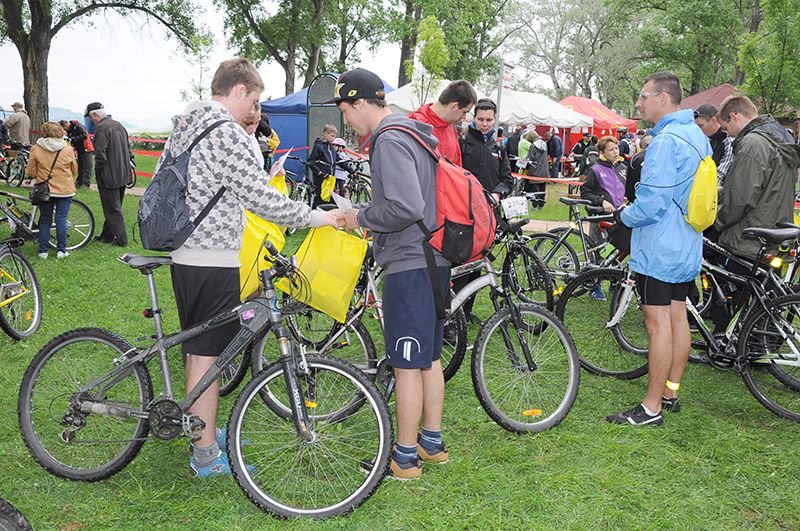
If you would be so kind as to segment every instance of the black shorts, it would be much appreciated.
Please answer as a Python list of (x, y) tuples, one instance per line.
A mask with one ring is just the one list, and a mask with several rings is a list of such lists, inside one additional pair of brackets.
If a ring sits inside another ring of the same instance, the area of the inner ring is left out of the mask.
[[(196, 325), (223, 311), (234, 307), (240, 303), (239, 268), (204, 267), (173, 264), (171, 268), (173, 289), (176, 301), (181, 328), (184, 330)], [(238, 321), (204, 333), (181, 344), (184, 354), (204, 356), (218, 356), (238, 332), (240, 325)]]
[(685, 302), (693, 281), (672, 284), (641, 274), (637, 274), (636, 279), (637, 288), (641, 301), (641, 305), (660, 306), (670, 306), (672, 301)]
[[(444, 320), (437, 320), (430, 275), (427, 268), (391, 273), (386, 276), (383, 283), (384, 336), (388, 365), (403, 369), (430, 369), (433, 361), (440, 359), (443, 339)], [(438, 267), (439, 281), (445, 297), (445, 305), (449, 306), (450, 267)]]

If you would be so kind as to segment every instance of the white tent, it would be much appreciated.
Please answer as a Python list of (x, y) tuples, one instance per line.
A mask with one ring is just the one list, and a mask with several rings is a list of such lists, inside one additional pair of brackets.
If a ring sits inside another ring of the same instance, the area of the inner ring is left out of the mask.
[(446, 80), (442, 80), (439, 84), (432, 87), (428, 90), (423, 99), (425, 101), (420, 101), (419, 90), (418, 84), (414, 82), (409, 83), (391, 92), (387, 93), (385, 99), (392, 111), (403, 114), (408, 114), (416, 110), (422, 105), (426, 103), (431, 103), (436, 100), (441, 92), (451, 82)]
[[(591, 127), (593, 123), (593, 118), (576, 112), (541, 94), (522, 92), (504, 89), (500, 104), (499, 123), (506, 124), (524, 124), (545, 125), (560, 128)], [(413, 82), (405, 85), (385, 95), (391, 111), (406, 114), (414, 111), (423, 104), (435, 101), (439, 94), (451, 81), (443, 80), (436, 87), (432, 87), (420, 102), (419, 89)], [(489, 97), (496, 98), (496, 92)], [(478, 96), (483, 97), (479, 92)]]
[(560, 128), (589, 127), (593, 126), (593, 118), (576, 112), (541, 94), (516, 91), (504, 88), (500, 103), (499, 122), (505, 124), (524, 124), (545, 125)]

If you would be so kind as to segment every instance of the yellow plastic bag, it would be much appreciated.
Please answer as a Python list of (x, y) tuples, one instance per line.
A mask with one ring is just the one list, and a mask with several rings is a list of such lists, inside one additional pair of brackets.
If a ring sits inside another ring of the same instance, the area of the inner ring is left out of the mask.
[(284, 174), (280, 173), (272, 177), (268, 182), (268, 184), (278, 190), (282, 195), (288, 196), (289, 192), (288, 187), (286, 183), (286, 178)]
[(343, 323), (346, 317), (367, 249), (367, 241), (354, 235), (328, 226), (311, 229), (296, 253), (299, 269), (309, 284), (300, 286), (290, 286), (287, 279), (282, 279), (275, 284), (280, 290)]
[(283, 232), (277, 225), (262, 218), (246, 210), (246, 221), (239, 258), (240, 262), (240, 299), (244, 300), (261, 287), (258, 276), (259, 272), (270, 267), (271, 263), (267, 260), (268, 254), (262, 245), (265, 239), (270, 240), (279, 252), (285, 246), (285, 240)]
[(329, 175), (324, 178), (321, 184), (321, 189), (320, 196), (323, 201), (328, 202), (330, 201), (332, 193), (334, 189), (336, 180), (333, 175)]

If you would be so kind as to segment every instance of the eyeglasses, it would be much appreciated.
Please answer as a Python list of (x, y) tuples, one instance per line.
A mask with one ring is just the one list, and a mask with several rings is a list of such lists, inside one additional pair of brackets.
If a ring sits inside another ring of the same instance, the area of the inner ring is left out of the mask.
[(663, 91), (659, 91), (655, 92), (649, 92), (651, 93), (645, 92), (640, 92), (639, 95), (639, 100), (643, 100), (649, 97), (657, 95), (663, 93)]

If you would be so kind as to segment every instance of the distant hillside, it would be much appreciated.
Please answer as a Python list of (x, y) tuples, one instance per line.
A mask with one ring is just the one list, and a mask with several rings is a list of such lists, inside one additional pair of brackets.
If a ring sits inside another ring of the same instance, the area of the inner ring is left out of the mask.
[[(138, 123), (133, 123), (129, 121), (115, 117), (121, 122), (129, 132), (169, 132), (171, 129), (171, 120), (167, 117), (154, 117), (137, 119)], [(51, 121), (70, 120), (78, 120), (81, 124), (85, 123), (83, 113), (60, 107), (49, 107), (49, 118)], [(13, 112), (9, 109), (3, 109), (4, 112), (0, 112), (0, 118), (4, 119)]]

